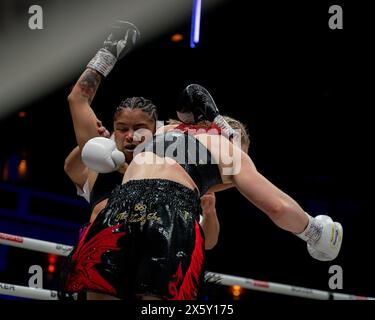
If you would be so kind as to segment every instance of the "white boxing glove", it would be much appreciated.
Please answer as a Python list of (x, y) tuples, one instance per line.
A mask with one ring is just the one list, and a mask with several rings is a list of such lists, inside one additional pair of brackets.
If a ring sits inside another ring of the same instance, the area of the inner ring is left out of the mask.
[(103, 137), (96, 137), (89, 140), (83, 147), (81, 156), (83, 161), (86, 166), (95, 171), (101, 173), (107, 173), (112, 172), (118, 170), (121, 165), (125, 163), (125, 154), (117, 149), (115, 141), (111, 139)]
[(340, 223), (333, 221), (329, 216), (323, 215), (319, 215), (314, 218), (308, 215), (309, 219), (309, 223), (305, 230), (301, 233), (296, 235), (307, 242), (307, 249), (310, 255), (314, 258), (321, 261), (330, 261), (335, 259), (338, 255), (341, 247), (343, 235), (343, 229)]

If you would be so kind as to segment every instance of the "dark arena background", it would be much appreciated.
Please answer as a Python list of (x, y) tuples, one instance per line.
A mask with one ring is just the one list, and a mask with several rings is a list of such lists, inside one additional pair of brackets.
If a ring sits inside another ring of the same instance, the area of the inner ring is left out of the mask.
[[(189, 83), (199, 83), (210, 91), (222, 113), (238, 118), (247, 125), (251, 138), (249, 154), (260, 172), (281, 189), (290, 195), (311, 215), (327, 214), (344, 226), (344, 236), (341, 252), (335, 261), (321, 262), (309, 257), (305, 243), (293, 235), (278, 228), (235, 189), (217, 193), (217, 210), (221, 227), (218, 245), (207, 253), (207, 271), (358, 296), (375, 297), (374, 282), (375, 263), (372, 257), (374, 216), (373, 201), (373, 118), (370, 113), (373, 107), (372, 38), (369, 28), (371, 13), (362, 5), (347, 1), (261, 2), (203, 0), (199, 43), (190, 48), (191, 8), (194, 1), (46, 1), (0, 0), (0, 71), (0, 232), (74, 246), (77, 239), (79, 227), (89, 219), (89, 209), (85, 200), (76, 195), (76, 189), (64, 172), (64, 159), (76, 144), (67, 96), (88, 62), (101, 46), (112, 22), (119, 18), (133, 22), (141, 29), (142, 37), (137, 48), (119, 62), (107, 78), (102, 81), (91, 107), (107, 128), (111, 128), (113, 113), (120, 101), (127, 97), (142, 96), (150, 99), (159, 107), (159, 120), (165, 120), (175, 117), (175, 107), (180, 92)], [(43, 270), (43, 288), (57, 290), (63, 257), (0, 244), (0, 282), (28, 286), (30, 265), (40, 265)], [(213, 284), (206, 284), (201, 299), (207, 301), (304, 300), (296, 297)], [(29, 29), (29, 7), (36, 4), (43, 8), (43, 30)], [(343, 29), (332, 30), (328, 25), (331, 5), (340, 5), (343, 10)], [(331, 289), (329, 268), (336, 265), (342, 268), (342, 288)], [(3, 295), (0, 299), (22, 299)]]

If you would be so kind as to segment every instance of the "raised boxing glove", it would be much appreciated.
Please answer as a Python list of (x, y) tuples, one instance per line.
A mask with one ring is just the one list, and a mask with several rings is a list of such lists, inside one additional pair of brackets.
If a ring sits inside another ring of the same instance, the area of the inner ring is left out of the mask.
[(88, 67), (97, 71), (106, 77), (113, 68), (116, 62), (125, 56), (128, 52), (132, 50), (140, 36), (140, 32), (135, 25), (129, 22), (118, 20), (112, 27), (111, 32), (104, 42), (103, 47), (98, 51), (94, 57), (87, 66)]
[(238, 136), (237, 134), (220, 114), (218, 109), (212, 97), (207, 89), (197, 84), (189, 84), (183, 91), (180, 97), (180, 101), (178, 105), (177, 114), (178, 118), (183, 122), (189, 124), (193, 124), (203, 120), (206, 120), (214, 123), (221, 129), (225, 136), (231, 139)]
[(213, 122), (216, 117), (220, 114), (218, 109), (212, 97), (208, 91), (203, 87), (197, 84), (190, 84), (183, 90), (180, 99), (178, 106), (177, 113), (179, 119), (185, 123), (189, 124), (193, 124), (203, 120)]

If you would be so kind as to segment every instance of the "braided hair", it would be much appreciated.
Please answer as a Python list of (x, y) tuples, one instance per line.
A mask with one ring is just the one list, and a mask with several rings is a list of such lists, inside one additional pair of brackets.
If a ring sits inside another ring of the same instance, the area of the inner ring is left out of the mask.
[(133, 110), (134, 109), (139, 109), (146, 113), (155, 121), (157, 121), (158, 115), (157, 109), (156, 107), (151, 100), (146, 99), (142, 97), (131, 97), (121, 101), (120, 105), (117, 108), (114, 115), (114, 121), (116, 120), (118, 116), (122, 111), (123, 109), (128, 108)]

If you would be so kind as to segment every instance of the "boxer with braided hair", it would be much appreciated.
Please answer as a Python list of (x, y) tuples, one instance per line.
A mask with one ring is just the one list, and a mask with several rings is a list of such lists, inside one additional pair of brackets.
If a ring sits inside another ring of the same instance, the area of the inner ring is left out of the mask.
[[(126, 21), (117, 21), (112, 28), (110, 34), (104, 42), (103, 46), (89, 63), (86, 69), (80, 77), (69, 95), (68, 100), (78, 146), (71, 152), (65, 160), (64, 170), (72, 181), (76, 185), (78, 194), (84, 197), (90, 203), (90, 222), (94, 221), (97, 215), (105, 206), (112, 190), (122, 182), (122, 178), (128, 164), (132, 161), (134, 149), (155, 133), (158, 116), (157, 108), (152, 101), (143, 97), (131, 97), (121, 101), (114, 113), (113, 120), (114, 131), (110, 140), (103, 139), (97, 144), (100, 149), (109, 146), (116, 146), (117, 151), (107, 157), (105, 170), (102, 165), (99, 171), (95, 166), (90, 169), (82, 162), (81, 153), (82, 148), (89, 139), (99, 136), (106, 138), (110, 138), (110, 133), (96, 116), (91, 105), (101, 81), (108, 75), (118, 60), (122, 58), (131, 51), (140, 37), (140, 33), (136, 26)], [(206, 249), (211, 249), (216, 245), (219, 229), (216, 216), (215, 203), (215, 196), (211, 195), (203, 197), (204, 205), (202, 225), (206, 231)]]
[[(311, 256), (322, 261), (334, 260), (340, 251), (343, 233), (342, 225), (325, 215), (313, 217), (306, 213), (299, 204), (259, 173), (247, 152), (247, 145), (233, 138), (245, 134), (226, 135), (238, 129), (222, 130), (217, 124), (177, 124), (159, 128), (153, 140), (137, 152), (124, 175), (123, 184), (112, 193), (107, 205), (87, 231), (73, 252), (73, 266), (67, 290), (97, 292), (116, 298), (125, 299), (133, 297), (168, 299), (196, 299), (204, 270), (204, 237), (198, 223), (199, 197), (206, 192), (222, 190), (234, 186), (253, 204), (261, 210), (279, 227), (296, 235), (307, 243), (307, 249)], [(219, 113), (211, 96), (201, 99), (201, 94), (205, 90), (199, 90), (199, 98), (195, 99), (195, 92), (190, 92), (192, 99), (188, 107), (193, 107), (196, 115), (202, 110), (228, 123)], [(100, 165), (106, 156), (116, 149), (98, 150), (95, 137), (84, 146), (83, 160)], [(204, 115), (197, 120), (207, 120)]]

